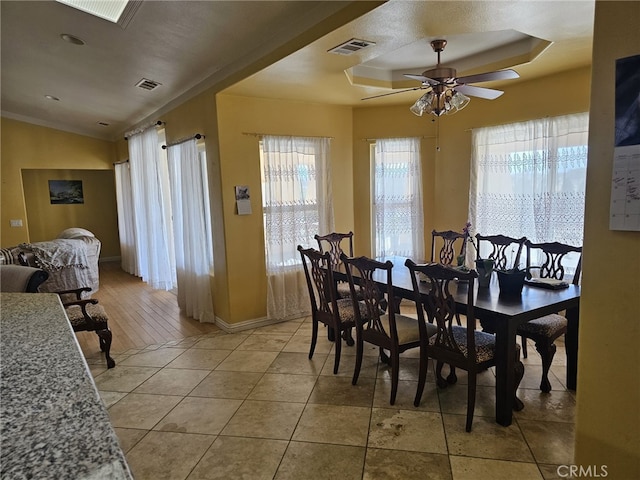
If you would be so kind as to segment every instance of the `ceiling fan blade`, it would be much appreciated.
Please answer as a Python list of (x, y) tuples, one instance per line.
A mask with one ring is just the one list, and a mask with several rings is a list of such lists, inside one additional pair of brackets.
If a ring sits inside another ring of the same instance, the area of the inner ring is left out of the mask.
[(463, 94), (470, 96), (486, 99), (492, 100), (497, 98), (503, 94), (503, 91), (469, 85), (460, 85), (455, 87), (455, 90)]
[(509, 69), (489, 72), (479, 74), (460, 77), (456, 80), (458, 84), (462, 84), (477, 83), (498, 80), (505, 80), (519, 78), (519, 75), (516, 71)]
[(417, 80), (424, 84), (436, 85), (436, 84), (440, 83), (439, 81), (426, 77), (422, 75), (408, 74), (404, 74), (405, 77), (415, 80)]
[(416, 87), (388, 93), (372, 96), (363, 98), (360, 100), (367, 100), (382, 97), (401, 93), (411, 91), (426, 89), (430, 89), (430, 87), (426, 86), (418, 86), (420, 87)]

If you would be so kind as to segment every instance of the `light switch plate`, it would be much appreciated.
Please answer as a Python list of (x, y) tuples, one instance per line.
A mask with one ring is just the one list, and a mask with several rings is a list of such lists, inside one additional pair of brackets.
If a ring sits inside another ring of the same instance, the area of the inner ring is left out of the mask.
[(22, 219), (11, 219), (10, 222), (11, 227), (21, 227), (23, 226)]

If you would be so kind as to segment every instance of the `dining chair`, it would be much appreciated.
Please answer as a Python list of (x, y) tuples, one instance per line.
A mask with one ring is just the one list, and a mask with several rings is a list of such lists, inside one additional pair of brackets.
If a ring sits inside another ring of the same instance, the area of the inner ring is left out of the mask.
[(330, 255), (328, 252), (322, 253), (312, 248), (305, 249), (299, 244), (297, 248), (300, 253), (311, 303), (312, 319), (312, 336), (308, 359), (312, 358), (316, 347), (319, 323), (326, 325), (334, 334), (329, 336), (334, 340), (335, 344), (334, 375), (338, 372), (341, 354), (342, 338), (346, 341), (347, 345), (353, 346), (354, 342), (351, 331), (355, 324), (354, 306), (350, 298), (337, 298), (334, 278)]
[[(542, 360), (542, 374), (540, 390), (546, 393), (551, 392), (551, 386), (548, 377), (549, 370), (556, 352), (555, 340), (566, 333), (568, 323), (566, 317), (558, 313), (553, 313), (522, 324), (518, 327), (517, 332), (521, 337), (523, 357), (527, 358), (527, 339), (533, 340)], [(528, 273), (538, 270), (536, 277), (543, 279), (548, 279), (561, 282), (565, 279), (567, 255), (577, 256), (577, 261), (572, 280), (573, 285), (579, 285), (581, 272), (582, 248), (557, 242), (535, 243), (528, 240), (525, 243), (527, 254), (527, 260), (526, 264)], [(537, 251), (543, 259), (541, 265), (532, 265), (532, 258)]]
[[(443, 231), (432, 230), (431, 261), (446, 265), (452, 265), (457, 256), (465, 255), (466, 251), (466, 243), (467, 235), (464, 233), (456, 232), (451, 230)], [(456, 249), (458, 242), (461, 246), (458, 252)], [(439, 250), (436, 245), (441, 243)], [(436, 250), (438, 254), (436, 260)]]
[[(356, 346), (356, 362), (352, 382), (353, 386), (357, 384), (363, 357), (364, 342), (378, 346), (381, 360), (391, 366), (391, 373), (392, 385), (390, 400), (391, 406), (395, 403), (398, 386), (400, 353), (413, 348), (418, 348), (420, 344), (420, 335), (417, 319), (399, 313), (398, 303), (394, 296), (392, 280), (392, 272), (393, 264), (390, 260), (383, 263), (367, 257), (348, 257), (343, 254), (342, 259), (345, 266), (349, 284), (352, 294), (352, 298), (361, 298), (365, 308), (355, 310)], [(386, 280), (386, 288), (382, 289), (377, 286), (374, 277), (380, 271)], [(390, 352), (388, 357), (385, 350)]]
[[(417, 311), (420, 334), (420, 360), (419, 379), (414, 404), (417, 408), (420, 404), (425, 384), (429, 357), (436, 360), (436, 380), (439, 388), (445, 388), (457, 382), (455, 367), (468, 371), (466, 431), (471, 431), (475, 405), (478, 373), (496, 364), (496, 344), (494, 335), (477, 330), (474, 306), (474, 283), (478, 274), (473, 270), (463, 272), (442, 264), (417, 264), (408, 258), (404, 264), (410, 271)], [(458, 312), (452, 291), (457, 289), (460, 282), (468, 283), (466, 307), (466, 326), (461, 326)], [(519, 359), (519, 348), (517, 348), (514, 396), (525, 369)], [(425, 286), (428, 291), (420, 290), (417, 274), (423, 274), (428, 280)], [(446, 380), (442, 375), (442, 369), (445, 363), (451, 365), (451, 371)], [(434, 335), (431, 331), (433, 326), (436, 330)]]
[[(346, 233), (333, 232), (322, 236), (317, 234), (313, 237), (317, 242), (320, 253), (329, 253), (331, 266), (334, 270), (339, 269), (342, 262), (341, 257), (342, 253), (352, 258), (353, 254), (353, 231)], [(348, 283), (343, 281), (338, 281), (336, 284), (337, 294), (339, 298), (350, 298), (350, 292)]]
[[(101, 351), (105, 354), (106, 362), (109, 369), (115, 367), (115, 362), (110, 355), (110, 350), (112, 342), (112, 333), (108, 326), (108, 317), (106, 312), (102, 306), (98, 304), (98, 300), (91, 298), (81, 298), (86, 294), (92, 291), (91, 287), (81, 287), (83, 288), (73, 289), (55, 292), (59, 295), (74, 332), (86, 331), (95, 332), (99, 338), (99, 343)], [(70, 295), (75, 300), (68, 300)]]
[[(493, 270), (506, 270), (509, 268), (519, 267), (521, 255), (527, 237), (516, 238), (502, 235), (482, 235), (478, 233), (475, 236), (477, 241), (478, 253), (484, 258), (494, 260)], [(490, 250), (482, 247), (488, 246)], [(485, 254), (485, 249), (488, 253)]]

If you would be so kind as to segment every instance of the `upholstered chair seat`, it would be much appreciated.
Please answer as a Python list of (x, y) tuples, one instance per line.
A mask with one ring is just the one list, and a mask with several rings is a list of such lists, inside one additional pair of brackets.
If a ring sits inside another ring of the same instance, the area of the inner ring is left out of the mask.
[(115, 362), (110, 355), (110, 351), (112, 340), (112, 333), (108, 325), (108, 316), (104, 308), (98, 304), (98, 300), (90, 298), (86, 299), (82, 299), (82, 294), (92, 291), (90, 287), (84, 287), (79, 289), (75, 289), (57, 292), (60, 297), (71, 325), (74, 332), (87, 331), (92, 331), (96, 333), (99, 338), (100, 350), (104, 352), (108, 369), (115, 367)]
[[(395, 321), (399, 345), (409, 344), (420, 340), (420, 335), (417, 318), (399, 314), (395, 314)], [(389, 315), (385, 314), (380, 317), (380, 321), (385, 332), (390, 332), (390, 322)], [(437, 329), (434, 325), (428, 323), (427, 328), (429, 335), (436, 333)]]
[[(476, 358), (479, 363), (490, 361), (495, 357), (495, 335), (476, 330), (474, 333), (475, 339)], [(468, 358), (467, 333), (467, 328), (455, 325), (452, 327), (453, 337), (464, 356)], [(431, 339), (430, 344), (433, 345), (435, 338)]]
[[(74, 330), (81, 329), (86, 326), (87, 322), (81, 307), (78, 305), (69, 305), (66, 309), (69, 320)], [(87, 314), (93, 319), (97, 327), (101, 327), (105, 328), (108, 322), (108, 317), (103, 307), (98, 304), (87, 304), (86, 307)]]
[(518, 334), (540, 335), (547, 337), (554, 337), (566, 330), (568, 322), (566, 318), (558, 314), (551, 314), (528, 322), (521, 325), (518, 329)]

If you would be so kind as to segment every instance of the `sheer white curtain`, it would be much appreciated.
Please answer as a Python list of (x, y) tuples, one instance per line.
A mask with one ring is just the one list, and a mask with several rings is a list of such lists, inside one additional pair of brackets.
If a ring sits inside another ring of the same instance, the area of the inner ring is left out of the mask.
[(134, 225), (134, 215), (133, 206), (129, 162), (115, 164), (116, 195), (118, 215), (118, 224), (121, 255), (121, 266), (124, 271), (133, 275), (140, 276), (137, 266), (136, 255), (136, 239)]
[(417, 259), (424, 259), (424, 244), (422, 186), (420, 143), (419, 138), (397, 138), (393, 139), (375, 139), (373, 216), (375, 224), (375, 257), (402, 256)]
[(521, 123), (476, 129), (472, 131), (473, 144), (471, 174), (470, 219), (476, 231), (486, 235), (500, 233), (511, 236), (525, 236), (535, 242), (555, 241), (582, 246), (588, 135), (588, 113), (528, 121)]
[(171, 203), (169, 189), (168, 169), (165, 155), (160, 147), (160, 142), (156, 128), (148, 128), (142, 132), (130, 136), (128, 141), (134, 217), (134, 224), (136, 240), (136, 250), (139, 274), (152, 288), (170, 290), (175, 287), (176, 279), (175, 261), (171, 227)]
[(583, 230), (588, 138), (588, 113), (583, 113), (472, 130), (473, 149), (472, 154), (469, 217), (475, 231), (485, 235), (500, 234), (516, 237), (525, 236), (533, 242), (559, 242), (579, 246), (583, 244)]
[(328, 138), (286, 137), (264, 136), (261, 143), (263, 174), (262, 182), (268, 288), (267, 311), (268, 317), (281, 319), (298, 317), (310, 314), (310, 306), (306, 281), (297, 246), (302, 245), (306, 248), (316, 245), (314, 234), (333, 231), (333, 213), (330, 183), (330, 172), (329, 157), (330, 143)]
[(214, 322), (210, 280), (210, 272), (213, 265), (213, 250), (206, 157), (203, 152), (199, 153), (195, 138), (167, 148), (172, 206), (177, 280), (177, 295), (179, 307), (189, 316), (201, 321)]

